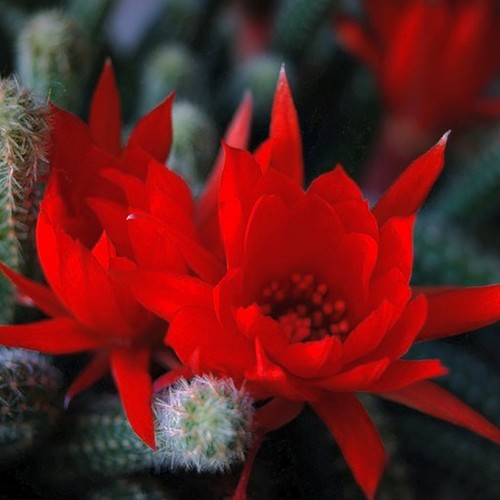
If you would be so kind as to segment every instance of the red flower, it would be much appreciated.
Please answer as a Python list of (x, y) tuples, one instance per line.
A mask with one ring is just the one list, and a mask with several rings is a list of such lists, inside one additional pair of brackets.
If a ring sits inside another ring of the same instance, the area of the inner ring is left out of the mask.
[[(52, 319), (32, 324), (0, 327), (0, 343), (56, 354), (95, 350), (92, 360), (67, 391), (68, 400), (106, 374), (110, 367), (128, 417), (136, 433), (150, 446), (154, 446), (153, 419), (151, 408), (152, 383), (149, 373), (150, 360), (165, 335), (166, 323), (142, 307), (117, 277), (119, 272), (139, 265), (143, 269), (193, 274), (214, 282), (224, 273), (224, 265), (204, 247), (197, 236), (199, 231), (216, 249), (219, 238), (215, 197), (223, 161), (220, 157), (200, 202), (204, 210), (204, 218), (196, 223), (196, 208), (189, 189), (183, 180), (165, 166), (171, 143), (171, 96), (139, 121), (133, 130), (125, 148), (121, 148), (121, 116), (119, 98), (111, 64), (107, 62), (93, 97), (88, 127), (73, 115), (54, 107), (50, 177), (37, 225), (37, 245), (40, 262), (49, 287), (32, 282), (0, 264), (2, 270), (24, 294)], [(251, 100), (247, 97), (237, 113), (226, 135), (227, 141), (244, 148), (248, 140), (251, 112)], [(137, 215), (133, 219), (127, 216), (132, 212)], [(141, 210), (148, 217), (140, 217)]]
[[(160, 283), (151, 273), (131, 273), (127, 279), (138, 299), (171, 322), (166, 341), (193, 372), (208, 372), (243, 383), (259, 399), (274, 398), (259, 411), (259, 424), (263, 432), (280, 426), (296, 416), (306, 402), (311, 405), (332, 432), (366, 497), (373, 497), (385, 462), (384, 447), (369, 417), (354, 392), (370, 392), (465, 427), (500, 444), (500, 430), (443, 389), (427, 380), (447, 373), (438, 360), (413, 361), (401, 359), (414, 342), (450, 336), (486, 325), (500, 319), (500, 286), (473, 288), (412, 290), (409, 286), (412, 264), (412, 232), (415, 215), (442, 169), (446, 137), (412, 164), (371, 210), (356, 184), (338, 167), (316, 179), (305, 192), (302, 188), (301, 144), (297, 118), (284, 73), (281, 74), (276, 95), (269, 139), (254, 155), (227, 146), (219, 196), (219, 216), (228, 270), (215, 288), (194, 278), (163, 274)], [(163, 287), (183, 290), (176, 303), (162, 299)], [(242, 498), (248, 467), (236, 496)], [(159, 385), (170, 383), (176, 375), (171, 373)]]
[[(51, 173), (37, 225), (37, 244), (39, 259), (49, 286), (43, 286), (20, 276), (2, 265), (2, 270), (50, 319), (31, 324), (0, 327), (0, 343), (55, 354), (60, 354), (91, 350), (96, 351), (91, 361), (67, 391), (68, 399), (89, 386), (111, 369), (127, 415), (136, 433), (150, 446), (154, 446), (153, 417), (150, 404), (152, 388), (149, 366), (153, 348), (160, 346), (167, 324), (143, 308), (114, 276), (117, 270), (133, 267), (131, 259), (141, 252), (140, 246), (134, 245), (123, 214), (118, 210), (112, 222), (109, 211), (99, 210), (111, 204), (127, 206), (127, 194), (116, 181), (114, 177), (132, 179), (138, 183), (150, 181), (161, 167), (163, 178), (168, 177), (172, 194), (170, 203), (177, 206), (177, 223), (185, 221), (192, 202), (187, 185), (163, 166), (171, 144), (171, 97), (140, 120), (132, 132), (126, 147), (121, 149), (121, 122), (119, 101), (112, 68), (108, 62), (105, 67), (92, 101), (89, 127), (72, 115), (58, 108), (53, 108), (53, 144), (51, 154)], [(167, 268), (172, 272), (185, 272), (184, 261), (171, 258)], [(108, 223), (110, 231), (105, 231), (100, 219)], [(110, 235), (117, 240), (112, 243)]]
[[(498, 42), (498, 30), (500, 26), (500, 9), (494, 0), (440, 0), (431, 2), (422, 0), (365, 0), (363, 4), (367, 15), (366, 25), (346, 15), (336, 19), (335, 30), (345, 47), (369, 66), (377, 81), (385, 107), (385, 120), (381, 139), (384, 154), (368, 174), (367, 187), (375, 191), (382, 189), (406, 166), (405, 151), (411, 149), (410, 158), (417, 152), (431, 143), (432, 137), (444, 130), (466, 123), (475, 118), (500, 114), (500, 96), (488, 97), (488, 91), (500, 68), (500, 48)], [(389, 160), (397, 163), (388, 179), (380, 179), (384, 166)]]

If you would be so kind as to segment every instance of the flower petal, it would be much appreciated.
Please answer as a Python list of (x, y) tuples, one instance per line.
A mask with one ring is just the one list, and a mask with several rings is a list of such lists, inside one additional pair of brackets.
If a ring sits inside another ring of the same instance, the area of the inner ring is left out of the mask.
[(291, 401), (283, 398), (273, 398), (271, 401), (258, 408), (255, 413), (254, 422), (257, 429), (269, 432), (277, 429), (285, 425), (298, 416), (304, 407), (304, 403), (295, 401)]
[(444, 152), (449, 132), (447, 132), (436, 145), (412, 163), (389, 188), (377, 203), (373, 209), (373, 213), (381, 226), (390, 218), (395, 216), (406, 217), (416, 213), (424, 201), (442, 170), (444, 163)]
[(12, 270), (0, 262), (0, 269), (17, 288), (31, 299), (40, 310), (49, 316), (64, 316), (68, 315), (68, 311), (55, 295), (50, 288), (26, 278)]
[(127, 152), (133, 145), (138, 146), (148, 153), (155, 159), (161, 163), (165, 163), (170, 150), (172, 138), (172, 127), (171, 114), (174, 95), (172, 94), (146, 115), (142, 117), (134, 128), (131, 134), (126, 147)]
[(302, 142), (298, 117), (293, 100), (287, 79), (285, 70), (283, 65), (280, 72), (273, 104), (270, 129), (270, 137), (272, 140), (272, 167), (278, 170), (295, 181), (298, 185), (302, 187), (304, 182), (303, 173)]
[(442, 376), (448, 374), (448, 369), (441, 364), (439, 360), (420, 360), (416, 361), (410, 360), (397, 360), (391, 363), (377, 381), (370, 385), (365, 390), (368, 392), (382, 392), (395, 390), (421, 381), (427, 379)]
[(180, 307), (194, 305), (201, 306), (210, 306), (212, 299), (212, 287), (206, 283), (194, 277), (166, 272), (137, 270), (139, 271), (124, 271), (116, 272), (117, 278), (125, 283), (138, 301), (157, 315), (167, 320), (171, 320)]
[(36, 350), (49, 354), (64, 354), (85, 351), (104, 345), (104, 339), (90, 333), (71, 318), (64, 317), (62, 318), (44, 320), (34, 323), (18, 325), (4, 325), (0, 326), (0, 344), (12, 347), (18, 347), (27, 349)]
[(66, 392), (65, 397), (64, 406), (67, 408), (72, 398), (92, 385), (104, 376), (109, 371), (109, 352), (106, 350), (102, 350), (94, 354), (91, 360), (78, 375), (76, 379), (72, 383)]
[(254, 189), (262, 174), (260, 168), (250, 153), (224, 145), (225, 162), (221, 178), (219, 197), (219, 215), (221, 235), (229, 267), (236, 263), (241, 256), (245, 227), (252, 206), (255, 201)]
[[(210, 283), (215, 283), (220, 279), (224, 272), (223, 264), (199, 243), (194, 237), (188, 236), (183, 232), (172, 226), (143, 212), (136, 212), (128, 216), (127, 223), (139, 226), (134, 230), (140, 232), (148, 226), (148, 231), (157, 231), (161, 238), (165, 238), (170, 240), (181, 254), (187, 265), (191, 268), (194, 273)], [(136, 247), (141, 244), (138, 242), (134, 242)]]
[(354, 395), (350, 394), (336, 394), (326, 396), (319, 401), (311, 403), (314, 410), (324, 422), (336, 440), (356, 480), (368, 498), (373, 499), (380, 480), (386, 460), (384, 447), (379, 435), (366, 411)]
[(118, 348), (111, 350), (111, 363), (112, 373), (127, 417), (133, 429), (140, 438), (153, 449), (155, 449), (154, 420), (152, 409), (152, 380), (149, 374), (149, 366), (151, 355), (150, 348), (136, 347), (132, 349)]
[(166, 344), (172, 347), (181, 361), (186, 364), (193, 360), (193, 354), (199, 349), (199, 365), (201, 370), (211, 371), (215, 374), (233, 377), (237, 383), (242, 381), (244, 371), (255, 364), (255, 359), (253, 342), (248, 340), (241, 332), (227, 328), (223, 328), (219, 323), (212, 308), (196, 306), (189, 306), (181, 308), (171, 321), (166, 338)]
[(59, 228), (53, 225), (42, 205), (42, 209), (39, 215), (37, 229), (38, 251), (43, 270), (47, 280), (58, 297), (78, 320), (89, 328), (100, 333), (104, 336), (133, 336), (137, 334), (134, 327), (135, 314), (138, 310), (138, 306), (124, 287), (113, 281), (89, 250), (82, 245), (79, 241), (75, 241)]
[(421, 329), (426, 317), (427, 303), (425, 296), (421, 294), (411, 300), (407, 305), (396, 323), (385, 335), (382, 341), (369, 359), (376, 359), (383, 356), (392, 360), (397, 359), (406, 353), (414, 342)]
[(358, 365), (332, 376), (320, 378), (315, 380), (311, 380), (311, 384), (315, 386), (329, 391), (342, 392), (360, 391), (364, 390), (378, 380), (387, 368), (390, 362), (387, 358), (377, 360)]
[[(212, 217), (217, 218), (218, 204), (218, 196), (224, 162), (224, 151), (221, 149), (218, 154), (216, 161), (197, 204), (197, 218), (202, 231)], [(247, 93), (237, 110), (225, 134), (224, 139), (225, 143), (234, 148), (245, 149), (248, 145), (251, 126), (252, 112), (253, 102), (251, 94)]]
[(423, 340), (436, 339), (455, 335), (466, 332), (492, 324), (500, 319), (500, 284), (481, 287), (459, 288), (439, 288), (441, 287), (423, 289), (427, 299), (428, 305), (427, 319), (416, 340)]
[(121, 152), (121, 109), (118, 91), (116, 84), (115, 76), (111, 60), (106, 61), (92, 99), (89, 118), (89, 125), (92, 138), (97, 145), (114, 156), (120, 156)]
[(392, 391), (377, 394), (384, 398), (407, 406), (437, 418), (441, 419), (470, 430), (488, 439), (500, 444), (500, 429), (495, 426), (477, 412), (464, 403), (455, 396), (439, 386), (431, 382), (426, 381), (422, 381), (407, 387)]

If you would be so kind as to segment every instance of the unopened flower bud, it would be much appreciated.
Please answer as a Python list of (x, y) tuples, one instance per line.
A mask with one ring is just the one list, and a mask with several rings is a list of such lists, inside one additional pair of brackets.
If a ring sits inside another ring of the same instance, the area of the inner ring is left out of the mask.
[(218, 145), (217, 129), (214, 123), (204, 112), (201, 108), (185, 101), (175, 103), (173, 107), (173, 139), (171, 151), (167, 163), (170, 168), (182, 175), (195, 191), (203, 182), (214, 160)]
[(232, 465), (243, 461), (251, 439), (251, 427), (254, 410), (252, 405), (253, 401), (244, 390), (236, 389), (231, 379), (218, 379), (211, 376), (196, 376), (189, 382), (181, 378), (176, 384), (156, 395), (154, 402), (156, 420), (157, 458), (161, 463), (170, 462), (170, 468), (194, 469), (199, 472), (215, 472), (228, 470)]
[(80, 104), (81, 92), (89, 66), (89, 49), (84, 39), (84, 35), (78, 23), (58, 10), (51, 10), (36, 14), (25, 25), (18, 38), (17, 71), (24, 85), (33, 88), (43, 97), (49, 97), (55, 104), (74, 110)]
[(141, 113), (147, 112), (162, 101), (169, 94), (174, 91), (177, 97), (192, 100), (202, 98), (203, 94), (201, 65), (193, 53), (183, 46), (178, 44), (162, 45), (155, 49), (146, 60), (142, 71), (140, 109)]

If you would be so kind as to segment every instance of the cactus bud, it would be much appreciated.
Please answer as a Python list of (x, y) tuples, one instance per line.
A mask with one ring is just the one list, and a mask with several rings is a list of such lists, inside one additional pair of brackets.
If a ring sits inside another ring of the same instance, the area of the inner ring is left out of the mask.
[(215, 472), (228, 470), (233, 464), (243, 461), (251, 439), (251, 429), (253, 413), (252, 399), (242, 390), (237, 390), (231, 379), (218, 379), (211, 376), (196, 376), (189, 382), (181, 378), (176, 384), (156, 395), (154, 402), (156, 421), (156, 437), (158, 449), (155, 456), (161, 466), (167, 462), (171, 468), (193, 469), (199, 472)]
[(173, 107), (173, 141), (170, 155), (167, 163), (170, 168), (182, 175), (195, 191), (201, 186), (215, 157), (218, 144), (217, 128), (210, 118), (204, 113), (202, 109), (188, 102), (176, 102)]
[(141, 113), (147, 112), (165, 98), (170, 92), (175, 91), (178, 97), (192, 100), (199, 99), (203, 96), (201, 65), (194, 55), (185, 46), (173, 44), (171, 45), (163, 45), (154, 50), (147, 59), (142, 72), (140, 109)]
[(58, 10), (51, 10), (35, 14), (25, 25), (18, 38), (17, 65), (17, 71), (24, 85), (33, 88), (44, 97), (49, 97), (55, 104), (71, 109), (76, 109), (80, 104), (81, 92), (89, 64), (89, 50), (84, 40), (84, 35), (81, 28), (74, 20)]

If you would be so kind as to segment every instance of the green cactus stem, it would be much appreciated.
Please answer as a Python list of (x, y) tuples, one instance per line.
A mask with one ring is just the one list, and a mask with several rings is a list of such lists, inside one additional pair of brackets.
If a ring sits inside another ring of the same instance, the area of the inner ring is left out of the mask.
[(422, 214), (416, 224), (414, 241), (415, 249), (415, 257), (412, 282), (419, 285), (431, 283), (436, 285), (445, 284), (469, 286), (494, 283), (500, 279), (500, 259), (495, 255), (486, 251), (475, 241), (473, 236), (464, 234), (463, 230), (456, 226), (436, 217), (432, 213)]
[(61, 389), (62, 385), (61, 374), (50, 362), (50, 358), (37, 352), (19, 349), (0, 347), (0, 464), (5, 465), (24, 456), (34, 447), (43, 443), (53, 430), (62, 408)]
[[(41, 191), (41, 180), (47, 172), (47, 161), (46, 154), (49, 137), (49, 110), (47, 105), (36, 97), (32, 92), (22, 88), (14, 78), (0, 79), (0, 259), (15, 270), (21, 270), (23, 264), (28, 264), (34, 259), (34, 228)], [(0, 300), (0, 310), (3, 322), (8, 321), (12, 318), (12, 290), (2, 276)]]

